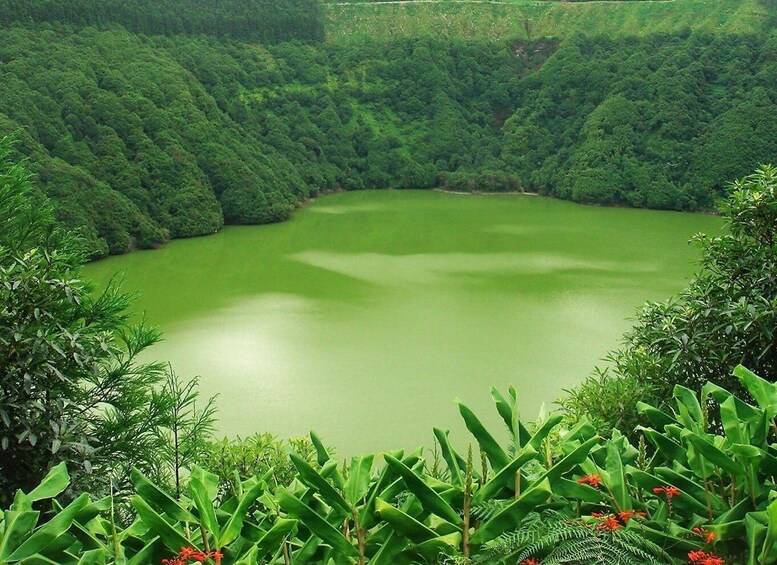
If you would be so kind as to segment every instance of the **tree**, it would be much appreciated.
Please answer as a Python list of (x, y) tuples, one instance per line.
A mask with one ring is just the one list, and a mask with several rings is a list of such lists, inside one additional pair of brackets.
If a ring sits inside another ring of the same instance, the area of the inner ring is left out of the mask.
[(128, 325), (126, 311), (131, 299), (114, 285), (99, 293), (77, 277), (87, 251), (80, 236), (58, 228), (48, 202), (35, 191), (25, 164), (11, 161), (12, 144), (8, 137), (0, 139), (0, 340), (0, 500), (7, 500), (17, 488), (28, 489), (36, 484), (54, 464), (67, 458), (80, 484), (107, 491), (108, 483), (122, 483), (133, 464), (154, 474), (155, 429), (169, 421), (169, 412), (154, 388), (165, 378), (164, 365), (138, 363), (138, 355), (158, 339), (159, 333), (144, 324)]

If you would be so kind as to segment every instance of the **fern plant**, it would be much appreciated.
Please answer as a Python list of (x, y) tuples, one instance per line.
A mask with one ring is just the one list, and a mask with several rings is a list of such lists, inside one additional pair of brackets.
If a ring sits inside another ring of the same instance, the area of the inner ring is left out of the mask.
[(541, 513), (531, 513), (522, 522), (518, 529), (504, 534), (484, 546), (474, 564), (490, 564), (515, 565), (535, 558), (544, 565), (664, 565), (673, 563), (672, 558), (657, 545), (641, 535), (635, 527), (601, 528), (599, 524), (570, 517), (552, 510), (547, 510)]

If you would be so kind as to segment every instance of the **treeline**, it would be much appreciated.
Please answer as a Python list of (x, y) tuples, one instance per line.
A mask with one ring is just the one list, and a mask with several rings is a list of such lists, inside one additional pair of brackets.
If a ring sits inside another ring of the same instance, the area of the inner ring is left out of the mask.
[(63, 23), (79, 27), (120, 25), (134, 32), (153, 35), (202, 34), (266, 43), (274, 43), (293, 40), (319, 41), (324, 39), (324, 13), (320, 0), (221, 0), (217, 2), (209, 0), (135, 0), (131, 2), (114, 0), (0, 0), (0, 25), (35, 22)]
[(528, 63), (513, 56), (507, 44), (417, 41), (399, 41), (386, 52), (381, 44), (356, 48), (316, 47), (293, 42), (267, 47), (207, 38), (140, 36), (119, 30), (58, 30), (16, 27), (0, 31), (0, 78), (5, 86), (0, 93), (0, 133), (20, 132), (19, 153), (30, 157), (40, 185), (57, 204), (57, 217), (68, 226), (85, 226), (98, 255), (158, 245), (170, 238), (212, 233), (224, 223), (263, 223), (285, 219), (295, 206), (315, 192), (343, 189), (434, 186), (439, 171), (479, 167), (499, 154), (497, 113), (510, 114), (509, 92), (514, 91)]
[(57, 218), (69, 227), (83, 227), (96, 255), (126, 252), (134, 248), (154, 247), (172, 238), (212, 233), (226, 222), (268, 222), (282, 220), (311, 190), (285, 157), (246, 130), (219, 109), (205, 88), (169, 55), (125, 31), (99, 32), (93, 29), (73, 33), (14, 28), (0, 32), (0, 75), (4, 88), (0, 90), (0, 133), (18, 132), (17, 150), (31, 159), (39, 184), (57, 204)]
[(542, 193), (576, 201), (686, 210), (709, 209), (715, 198), (723, 194), (728, 183), (762, 163), (774, 161), (777, 151), (777, 124), (773, 119), (777, 106), (777, 37), (686, 35), (677, 36), (654, 36), (641, 39), (612, 40), (604, 38), (581, 38), (562, 44), (541, 70), (522, 80), (515, 111), (503, 129), (502, 157), (506, 167), (519, 173), (524, 184)]
[(777, 108), (777, 40), (766, 36), (659, 35), (641, 39), (580, 38), (558, 45), (552, 42), (517, 43), (424, 38), (365, 43), (312, 45), (294, 42), (263, 46), (213, 37), (143, 36), (120, 30), (103, 31), (34, 25), (0, 30), (0, 134), (20, 131), (19, 153), (31, 158), (41, 188), (57, 203), (57, 217), (68, 226), (84, 226), (97, 255), (159, 245), (169, 238), (211, 233), (225, 223), (261, 223), (282, 220), (303, 200), (319, 192), (371, 188), (442, 188), (473, 191), (532, 191), (577, 201), (680, 210), (710, 210), (729, 182), (777, 156), (777, 125), (772, 118)]

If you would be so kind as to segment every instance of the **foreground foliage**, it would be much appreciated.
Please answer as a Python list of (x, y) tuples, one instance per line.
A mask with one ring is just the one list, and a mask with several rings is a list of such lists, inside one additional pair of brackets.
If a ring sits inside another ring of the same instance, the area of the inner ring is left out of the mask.
[(754, 173), (734, 183), (729, 198), (722, 203), (721, 211), (726, 221), (724, 234), (716, 237), (696, 236), (695, 240), (702, 248), (701, 268), (686, 290), (667, 302), (649, 303), (638, 312), (635, 325), (626, 335), (624, 346), (610, 355), (612, 370), (592, 377), (571, 392), (562, 405), (573, 415), (588, 415), (603, 432), (613, 427), (630, 430), (637, 421), (636, 400), (653, 399), (657, 402), (669, 397), (676, 383), (697, 391), (708, 380), (747, 398), (747, 394), (736, 379), (729, 376), (736, 364), (745, 364), (761, 375), (777, 375), (777, 226), (777, 169), (764, 165)]
[[(185, 492), (173, 497), (137, 470), (132, 475), (135, 493), (128, 498), (137, 516), (130, 526), (118, 529), (111, 510), (116, 502), (111, 497), (93, 501), (85, 493), (63, 508), (53, 502), (53, 512), (44, 523), (32, 504), (58, 496), (69, 481), (63, 463), (52, 469), (41, 485), (27, 494), (19, 492), (0, 524), (0, 558), (3, 562), (78, 563), (186, 563), (190, 560), (223, 563), (422, 563), (426, 562), (521, 563), (690, 563), (717, 565), (727, 562), (767, 565), (777, 559), (777, 488), (773, 482), (777, 461), (773, 424), (777, 411), (777, 387), (740, 366), (734, 374), (755, 401), (751, 404), (709, 382), (698, 395), (683, 386), (675, 387), (671, 412), (644, 404), (639, 407), (649, 425), (640, 429), (646, 442), (634, 447), (618, 432), (604, 441), (585, 420), (568, 429), (556, 414), (527, 426), (518, 416), (516, 390), (504, 395), (492, 389), (495, 406), (510, 432), (508, 444), (501, 445), (466, 405), (458, 405), (462, 417), (483, 457), (484, 464), (475, 466), (471, 447), (466, 458), (452, 446), (447, 430), (434, 429), (444, 464), (443, 479), (428, 475), (421, 450), (355, 457), (342, 470), (315, 434), (310, 437), (317, 454), (314, 462), (291, 452), (295, 475), (287, 485), (271, 487), (272, 471), (240, 481), (234, 493), (220, 493), (218, 476), (200, 467), (193, 468)], [(706, 408), (712, 401), (718, 408), (722, 431), (711, 430)]]
[[(137, 466), (160, 482), (177, 473), (181, 456), (196, 448), (198, 438), (208, 435), (208, 422), (212, 420), (212, 406), (208, 405), (203, 414), (192, 409), (197, 395), (192, 386), (182, 389), (163, 364), (139, 362), (138, 356), (159, 338), (159, 333), (143, 323), (129, 324), (126, 311), (131, 298), (112, 285), (100, 293), (93, 293), (90, 285), (78, 279), (80, 267), (85, 257), (85, 242), (76, 234), (65, 232), (56, 226), (50, 205), (36, 194), (25, 164), (10, 161), (11, 140), (0, 139), (0, 345), (0, 503), (7, 504), (14, 489), (31, 490), (51, 466), (67, 459), (76, 478), (75, 488), (106, 492), (127, 487), (130, 469)], [(174, 453), (167, 452), (170, 434), (183, 440)]]

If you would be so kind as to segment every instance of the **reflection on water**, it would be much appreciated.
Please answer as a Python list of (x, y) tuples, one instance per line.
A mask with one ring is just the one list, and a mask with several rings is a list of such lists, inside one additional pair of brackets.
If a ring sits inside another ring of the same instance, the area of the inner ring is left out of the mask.
[(229, 228), (213, 237), (174, 242), (163, 249), (100, 261), (86, 269), (89, 276), (103, 283), (116, 271), (124, 271), (128, 289), (142, 291), (136, 308), (164, 330), (165, 340), (150, 351), (152, 357), (171, 361), (182, 375), (200, 375), (203, 394), (219, 394), (220, 431), (237, 436), (263, 430), (290, 437), (315, 429), (342, 454), (431, 444), (431, 426), (450, 427), (457, 443), (469, 442), (452, 401), (459, 396), (497, 430), (503, 427), (490, 405), (489, 386), (516, 385), (524, 412), (533, 417), (542, 402), (551, 402), (586, 374), (619, 339), (636, 307), (647, 299), (662, 299), (679, 290), (693, 270), (695, 250), (684, 243), (697, 231), (716, 232), (721, 222), (708, 216), (578, 206), (546, 199), (515, 196), (467, 198), (422, 191), (340, 193), (322, 198), (288, 222), (270, 226)]

